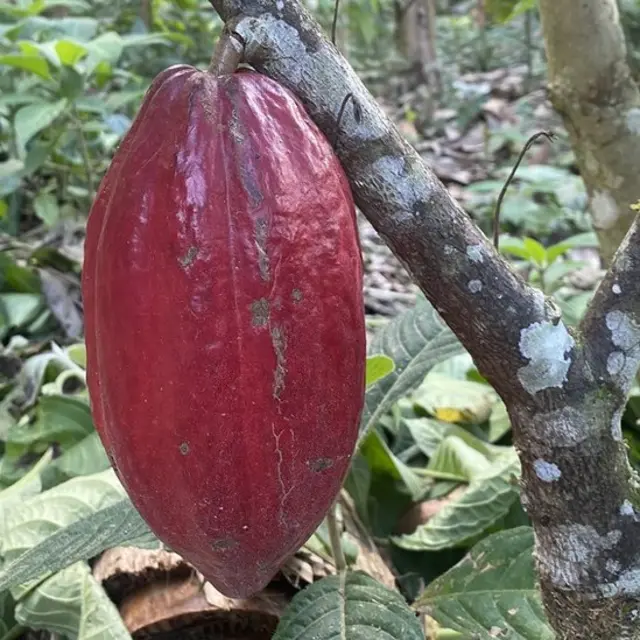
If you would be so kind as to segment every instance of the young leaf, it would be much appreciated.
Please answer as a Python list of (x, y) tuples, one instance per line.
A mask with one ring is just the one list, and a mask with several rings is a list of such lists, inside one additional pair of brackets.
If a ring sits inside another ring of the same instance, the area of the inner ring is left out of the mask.
[(41, 192), (34, 198), (33, 202), (34, 210), (39, 219), (50, 226), (55, 224), (59, 219), (60, 215), (60, 211), (57, 199), (53, 194), (49, 193)]
[(474, 546), (462, 561), (431, 583), (416, 601), (414, 608), (426, 612), (442, 625), (463, 633), (465, 638), (471, 636), (484, 639), (505, 637), (514, 640), (552, 640), (555, 636), (547, 622), (536, 582), (532, 555), (533, 545), (533, 530), (529, 527), (518, 527), (489, 536)]
[(47, 62), (44, 58), (36, 54), (9, 54), (0, 56), (0, 65), (4, 65), (31, 72), (45, 79), (50, 79), (51, 76)]
[(363, 572), (347, 572), (319, 580), (296, 595), (281, 619), (272, 640), (299, 640), (303, 638), (312, 638), (319, 640), (386, 640), (393, 638), (405, 640), (423, 640), (424, 635), (419, 621), (400, 594), (385, 587)]
[(584, 232), (586, 233), (577, 234), (547, 248), (547, 253), (548, 259), (550, 263), (555, 261), (560, 256), (570, 249), (574, 248), (589, 247), (598, 247), (598, 240), (596, 234), (593, 232)]
[(389, 374), (394, 371), (394, 363), (389, 357), (382, 355), (376, 355), (372, 356), (369, 356), (366, 361), (366, 386), (368, 387)]
[(539, 266), (544, 266), (547, 262), (547, 253), (543, 245), (537, 241), (526, 236), (523, 240), (524, 245), (529, 254), (531, 259)]
[(16, 137), (16, 143), (21, 154), (25, 153), (27, 144), (31, 138), (44, 129), (51, 125), (64, 111), (67, 106), (66, 98), (51, 103), (47, 102), (42, 102), (28, 105), (21, 108), (16, 114), (14, 121), (14, 125)]
[(510, 455), (506, 455), (485, 474), (474, 477), (468, 488), (460, 498), (448, 504), (425, 524), (420, 526), (411, 534), (391, 538), (396, 545), (407, 550), (420, 551), (434, 551), (461, 546), (487, 530), (491, 526), (506, 515), (518, 496), (518, 486), (512, 482), (513, 476), (519, 474), (519, 461), (513, 449)]
[(361, 438), (399, 398), (420, 384), (429, 370), (436, 364), (465, 350), (455, 336), (440, 318), (435, 310), (423, 296), (419, 296), (415, 307), (405, 312), (391, 322), (373, 338), (370, 349), (371, 353), (388, 355), (396, 365), (394, 371), (369, 387), (366, 394), (364, 411), (360, 427)]

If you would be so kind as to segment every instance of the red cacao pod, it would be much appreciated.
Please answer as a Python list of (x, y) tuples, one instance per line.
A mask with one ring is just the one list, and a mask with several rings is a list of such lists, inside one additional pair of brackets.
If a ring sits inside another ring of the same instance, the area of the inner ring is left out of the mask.
[(115, 469), (137, 509), (159, 538), (197, 567), (218, 590), (231, 597), (247, 597), (265, 586), (288, 556), (302, 545), (320, 523), (343, 483), (356, 440), (364, 396), (365, 344), (361, 258), (352, 194), (334, 151), (296, 98), (273, 80), (251, 71), (218, 76), (180, 64), (161, 73), (153, 82), (100, 187), (88, 220), (83, 275), (88, 385), (96, 427)]

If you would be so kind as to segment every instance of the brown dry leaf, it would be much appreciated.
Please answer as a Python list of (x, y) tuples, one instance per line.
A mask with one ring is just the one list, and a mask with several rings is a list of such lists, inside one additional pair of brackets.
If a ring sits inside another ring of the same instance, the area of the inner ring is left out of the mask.
[(120, 547), (105, 551), (93, 567), (94, 576), (103, 583), (106, 590), (118, 606), (125, 625), (135, 639), (150, 638), (171, 640), (180, 638), (215, 637), (251, 640), (265, 640), (270, 638), (291, 596), (275, 587), (269, 587), (252, 598), (244, 599), (228, 598), (219, 592), (177, 554), (164, 550), (150, 550)]
[(267, 640), (272, 637), (279, 620), (289, 601), (283, 594), (266, 589), (256, 596), (245, 600), (238, 600), (227, 598), (218, 592), (208, 583), (203, 583), (196, 574), (188, 578), (168, 580), (163, 583), (157, 582), (135, 592), (125, 599), (120, 606), (120, 612), (126, 626), (136, 640), (144, 638), (165, 639), (214, 637), (253, 640)]

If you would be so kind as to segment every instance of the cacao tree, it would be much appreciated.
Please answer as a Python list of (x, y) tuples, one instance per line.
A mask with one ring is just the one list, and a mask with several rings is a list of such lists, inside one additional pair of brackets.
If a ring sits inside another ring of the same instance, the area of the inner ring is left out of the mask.
[[(476, 361), (478, 368), (506, 403), (522, 468), (522, 500), (534, 526), (536, 563), (542, 597), (551, 624), (560, 638), (640, 638), (637, 621), (640, 602), (639, 482), (627, 459), (620, 426), (621, 413), (640, 360), (640, 225), (635, 217), (578, 329), (568, 329), (554, 304), (516, 275), (379, 108), (346, 61), (320, 31), (314, 20), (297, 2), (275, 3), (264, 0), (211, 0), (228, 27), (242, 39), (246, 61), (297, 94), (318, 126), (332, 140), (351, 184), (356, 203)], [(596, 198), (592, 204), (602, 216), (611, 201)], [(358, 107), (346, 108), (338, 123), (338, 115), (347, 94)], [(616, 204), (620, 216), (632, 219), (627, 204)]]

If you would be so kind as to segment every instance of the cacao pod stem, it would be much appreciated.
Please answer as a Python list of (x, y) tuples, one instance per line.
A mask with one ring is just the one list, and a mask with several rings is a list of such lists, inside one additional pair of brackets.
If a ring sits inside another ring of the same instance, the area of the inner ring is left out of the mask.
[(244, 45), (240, 36), (232, 32), (225, 26), (215, 49), (208, 69), (210, 73), (220, 76), (234, 73), (243, 57)]

